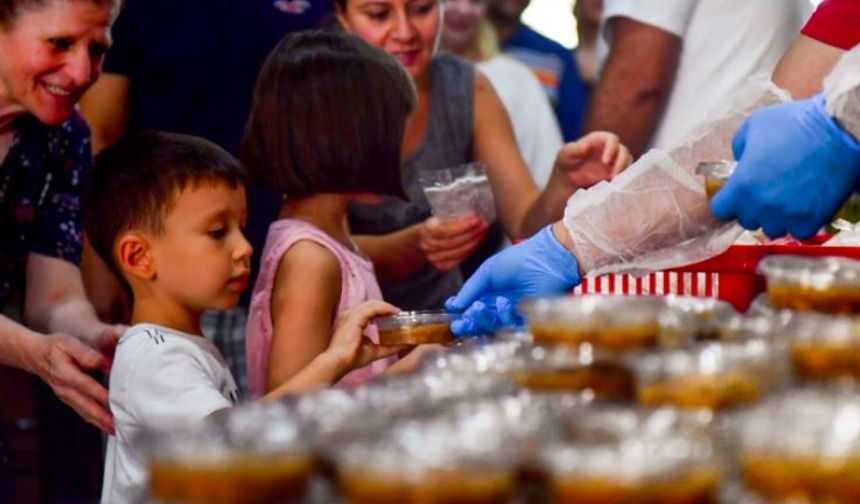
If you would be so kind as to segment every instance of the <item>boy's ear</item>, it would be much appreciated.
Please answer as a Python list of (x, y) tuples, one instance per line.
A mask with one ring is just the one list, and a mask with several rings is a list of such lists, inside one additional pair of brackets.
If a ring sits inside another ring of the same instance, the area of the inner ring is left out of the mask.
[(151, 253), (150, 243), (148, 239), (139, 233), (130, 232), (122, 236), (118, 241), (116, 247), (117, 262), (121, 270), (135, 277), (145, 280), (152, 280), (156, 275), (155, 263)]

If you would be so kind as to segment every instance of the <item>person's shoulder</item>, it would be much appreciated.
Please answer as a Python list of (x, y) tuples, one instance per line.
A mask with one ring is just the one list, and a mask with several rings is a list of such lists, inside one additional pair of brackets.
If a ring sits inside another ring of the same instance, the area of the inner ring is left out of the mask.
[(133, 326), (120, 338), (111, 371), (109, 392), (112, 409), (122, 425), (136, 424), (144, 426), (169, 425), (201, 419), (213, 411), (231, 405), (226, 392), (235, 388), (228, 368), (214, 344), (200, 336), (182, 333), (159, 325), (145, 323)]
[(493, 81), (492, 74), (508, 80), (527, 81), (539, 82), (531, 69), (523, 63), (511, 57), (504, 54), (499, 54), (490, 59), (478, 64), (479, 69)]
[(165, 365), (165, 355), (189, 355), (195, 352), (195, 348), (187, 342), (173, 338), (173, 332), (150, 324), (138, 324), (128, 328), (117, 343), (110, 378), (112, 388), (121, 388), (135, 387), (139, 385), (135, 377), (140, 373), (147, 374), (153, 369), (160, 369)]
[(431, 59), (431, 72), (443, 72), (449, 74), (470, 74), (474, 73), (474, 65), (467, 60), (463, 58), (446, 51), (441, 51)]
[(168, 351), (177, 350), (187, 352), (196, 352), (200, 348), (190, 340), (191, 336), (183, 335), (168, 328), (152, 324), (142, 323), (133, 326), (126, 330), (118, 342), (116, 352), (118, 356), (134, 352), (143, 352), (148, 357), (155, 357)]
[(520, 47), (546, 53), (551, 53), (566, 58), (572, 59), (570, 51), (559, 43), (541, 34), (522, 23), (511, 39), (510, 45), (514, 47)]
[(70, 117), (63, 122), (57, 125), (49, 125), (42, 122), (34, 116), (29, 114), (23, 116), (15, 123), (19, 133), (28, 137), (32, 137), (38, 135), (47, 135), (52, 144), (66, 143), (70, 140), (89, 141), (90, 135), (90, 128), (78, 110), (74, 109)]
[(330, 280), (336, 278), (340, 278), (341, 270), (340, 260), (330, 246), (314, 239), (307, 238), (296, 241), (281, 257), (280, 266), (288, 268), (294, 271), (301, 271), (303, 275), (323, 280)]
[(217, 348), (210, 342), (203, 337), (183, 333), (163, 326), (146, 323), (142, 323), (129, 328), (118, 341), (116, 352), (116, 358), (120, 360), (130, 357), (143, 361), (160, 361), (177, 359), (181, 360), (186, 359), (208, 362), (208, 357), (220, 355)]
[(271, 295), (273, 307), (287, 300), (303, 305), (320, 303), (323, 299), (336, 304), (342, 292), (344, 279), (341, 261), (330, 245), (313, 239), (303, 239), (294, 243), (281, 258), (276, 272), (273, 276), (273, 285)]
[(192, 369), (209, 370), (220, 358), (220, 353), (214, 345), (203, 337), (186, 334), (158, 325), (143, 323), (129, 328), (120, 339), (116, 348), (111, 374), (111, 382), (125, 380), (135, 382), (137, 376), (150, 374), (153, 370), (176, 369)]
[(62, 158), (77, 158), (81, 156), (85, 156), (89, 157), (90, 149), (91, 133), (89, 127), (84, 119), (76, 108), (68, 119), (59, 125), (54, 126), (42, 125), (47, 136), (47, 149), (53, 154)]
[[(479, 78), (472, 63), (458, 56), (442, 51), (431, 59), (430, 73), (431, 77), (431, 101), (436, 101), (443, 104), (443, 109), (454, 117), (463, 118), (461, 111), (469, 109), (474, 100), (474, 91)], [(471, 124), (468, 120), (464, 122)]]

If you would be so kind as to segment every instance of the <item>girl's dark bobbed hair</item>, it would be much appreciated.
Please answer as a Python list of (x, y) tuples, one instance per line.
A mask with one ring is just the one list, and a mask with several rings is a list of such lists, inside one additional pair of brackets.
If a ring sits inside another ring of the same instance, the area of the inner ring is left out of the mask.
[(416, 104), (415, 89), (410, 77), (395, 59), (354, 36), (338, 29), (295, 33), (284, 38), (269, 55), (263, 66), (256, 85), (251, 112), (242, 142), (241, 157), (254, 180), (287, 196), (302, 197), (322, 192), (369, 193), (404, 197), (401, 176), (401, 146), (406, 120)]

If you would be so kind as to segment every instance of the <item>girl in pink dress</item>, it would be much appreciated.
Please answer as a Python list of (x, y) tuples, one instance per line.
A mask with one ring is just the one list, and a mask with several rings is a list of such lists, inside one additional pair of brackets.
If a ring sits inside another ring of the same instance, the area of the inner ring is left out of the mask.
[(253, 291), (247, 328), (247, 351), (250, 391), (256, 397), (286, 382), (294, 383), (298, 391), (337, 383), (349, 385), (361, 384), (390, 366), (396, 349), (377, 346), (378, 336), (373, 325), (365, 329), (366, 343), (353, 362), (339, 362), (327, 351), (338, 315), (365, 301), (382, 299), (372, 264), (354, 245), (346, 218), (347, 206), (351, 201), (374, 202), (384, 195), (404, 197), (400, 172), (400, 149), (406, 120), (415, 105), (415, 91), (408, 76), (394, 59), (345, 33), (317, 32), (290, 35), (271, 52), (259, 75), (242, 149), (242, 158), (257, 181), (284, 193), (284, 203), (278, 220), (271, 225), (263, 253), (260, 274)]

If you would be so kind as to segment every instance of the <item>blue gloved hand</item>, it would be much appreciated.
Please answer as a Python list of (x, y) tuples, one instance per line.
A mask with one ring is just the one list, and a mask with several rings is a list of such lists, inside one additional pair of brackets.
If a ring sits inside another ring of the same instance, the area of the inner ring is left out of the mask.
[(743, 228), (753, 230), (761, 227), (768, 236), (776, 238), (789, 233), (796, 238), (805, 239), (812, 236), (829, 221), (847, 197), (855, 190), (860, 179), (860, 145), (829, 116), (824, 108), (824, 97), (820, 94), (810, 99), (769, 107), (755, 113), (740, 128), (733, 141), (734, 156), (739, 161), (735, 172), (713, 199), (711, 205), (714, 216), (725, 221), (736, 218)]
[(446, 301), (446, 310), (461, 314), (452, 324), (452, 330), (458, 337), (491, 334), (501, 327), (512, 327), (522, 323), (516, 312), (516, 305), (523, 296), (551, 295), (567, 292), (581, 281), (576, 258), (558, 240), (553, 233), (552, 226), (548, 226), (531, 238), (505, 250), (488, 259), (465, 284), (457, 295)]

